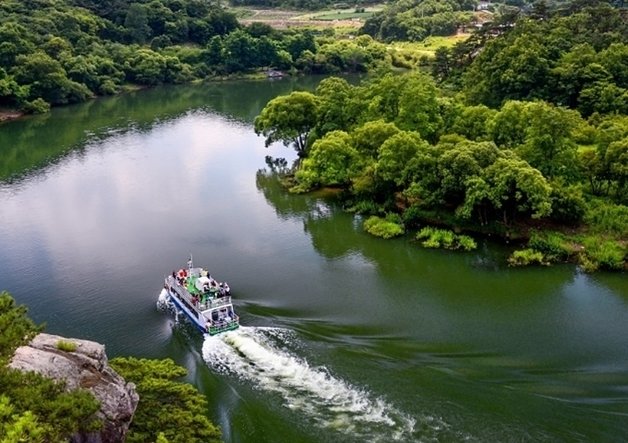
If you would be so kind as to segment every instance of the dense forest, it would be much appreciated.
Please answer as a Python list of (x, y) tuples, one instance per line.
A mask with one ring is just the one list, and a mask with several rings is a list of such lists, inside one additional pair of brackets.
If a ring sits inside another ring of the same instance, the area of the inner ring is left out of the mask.
[[(100, 407), (97, 400), (87, 391), (79, 390), (67, 392), (64, 385), (38, 375), (8, 368), (7, 364), (18, 347), (29, 342), (44, 327), (35, 325), (28, 317), (26, 307), (17, 305), (8, 292), (0, 292), (0, 442), (27, 442), (31, 443), (68, 441), (74, 433), (98, 430), (103, 424), (93, 415)], [(220, 442), (220, 430), (211, 423), (206, 415), (206, 399), (194, 387), (178, 381), (187, 371), (170, 360), (153, 360), (129, 358), (111, 359), (111, 365), (128, 381), (135, 382), (140, 399), (127, 438), (128, 442), (182, 443), (191, 441)]]
[(201, 0), (118, 0), (105, 2), (86, 0), (7, 0), (0, 3), (0, 108), (19, 108), (29, 112), (46, 112), (50, 106), (79, 102), (98, 95), (114, 94), (131, 85), (154, 85), (164, 83), (178, 83), (264, 68), (321, 73), (345, 72), (349, 71), (364, 72), (387, 60), (386, 48), (365, 35), (355, 40), (336, 41), (332, 38), (316, 41), (313, 32), (301, 30), (278, 31), (265, 24), (255, 23), (247, 27), (240, 26), (234, 16), (219, 5)]
[(478, 3), (474, 0), (449, 0), (445, 1), (429, 0), (416, 1), (408, 0), (400, 0), (393, 3), (381, 12), (368, 19), (362, 28), (362, 32), (383, 41), (420, 41), (431, 35), (452, 35), (462, 26), (475, 22), (473, 13)]
[[(299, 193), (327, 185), (344, 189), (346, 206), (361, 213), (379, 215), (365, 227), (385, 237), (430, 222), (476, 233), (496, 234), (510, 240), (529, 239), (529, 246), (511, 259), (516, 263), (576, 260), (586, 269), (625, 269), (628, 234), (628, 47), (628, 29), (624, 12), (603, 3), (563, 16), (522, 19), (510, 30), (485, 38), (484, 44), (478, 49), (477, 42), (464, 42), (450, 50), (443, 50), (433, 66), (439, 81), (423, 73), (379, 75), (355, 87), (338, 78), (325, 79), (314, 93), (298, 92), (272, 100), (255, 120), (256, 131), (266, 137), (266, 142), (282, 141), (295, 147), (301, 158), (291, 188)], [(442, 241), (452, 244), (451, 236)]]

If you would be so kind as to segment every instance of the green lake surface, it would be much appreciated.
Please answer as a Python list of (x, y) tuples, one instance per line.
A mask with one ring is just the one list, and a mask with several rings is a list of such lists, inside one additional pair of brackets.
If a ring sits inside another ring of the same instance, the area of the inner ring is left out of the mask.
[[(222, 427), (225, 442), (523, 442), (628, 442), (628, 279), (625, 274), (584, 274), (569, 265), (515, 270), (504, 265), (507, 249), (480, 239), (477, 252), (457, 253), (422, 249), (408, 237), (387, 241), (363, 233), (360, 217), (344, 213), (330, 195), (288, 195), (265, 165), (265, 155), (294, 157), (294, 153), (278, 143), (267, 149), (252, 128), (252, 120), (271, 97), (298, 89), (312, 89), (319, 78), (273, 81), (245, 81), (158, 88), (56, 109), (51, 114), (0, 124), (0, 290), (8, 290), (49, 333), (94, 340), (106, 345), (108, 356), (169, 357), (189, 369), (188, 379), (209, 397), (208, 416)], [(218, 280), (229, 282), (243, 328), (221, 336), (206, 338), (157, 304), (165, 275), (185, 265), (190, 254)]]

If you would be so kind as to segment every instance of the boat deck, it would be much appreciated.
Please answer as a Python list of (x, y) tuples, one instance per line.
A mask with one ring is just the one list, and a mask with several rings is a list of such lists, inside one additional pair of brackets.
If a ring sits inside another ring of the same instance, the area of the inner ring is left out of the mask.
[[(168, 284), (174, 287), (181, 289), (181, 294), (186, 298), (189, 303), (193, 304), (196, 309), (203, 312), (212, 310), (221, 307), (231, 305), (232, 303), (230, 295), (220, 295), (219, 291), (213, 292), (202, 292), (195, 288), (196, 277), (189, 278), (185, 285), (180, 285), (176, 278), (172, 276), (168, 276), (167, 279)], [(197, 303), (194, 303), (194, 298), (196, 297)]]

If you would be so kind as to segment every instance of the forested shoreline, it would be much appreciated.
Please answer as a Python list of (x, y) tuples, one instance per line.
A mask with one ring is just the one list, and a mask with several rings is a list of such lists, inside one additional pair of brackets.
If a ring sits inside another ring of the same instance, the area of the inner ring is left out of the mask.
[[(434, 65), (436, 80), (425, 74), (379, 75), (355, 87), (338, 78), (325, 79), (314, 93), (298, 92), (271, 101), (256, 120), (256, 131), (266, 137), (267, 144), (278, 140), (295, 147), (300, 157), (291, 185), (294, 192), (305, 192), (325, 185), (343, 188), (346, 207), (357, 212), (379, 217), (379, 223), (372, 221), (364, 228), (387, 238), (432, 223), (476, 234), (497, 235), (509, 241), (527, 241), (528, 245), (511, 256), (512, 265), (574, 260), (585, 270), (625, 270), (628, 234), (628, 52), (628, 28), (624, 11), (601, 3), (564, 15), (521, 19), (511, 29), (486, 39), (482, 45), (474, 38), (439, 53)], [(427, 246), (456, 247), (452, 236), (435, 230)]]
[(84, 0), (9, 0), (0, 3), (0, 109), (17, 109), (29, 113), (47, 112), (52, 106), (81, 102), (96, 96), (112, 95), (128, 89), (167, 83), (174, 84), (243, 74), (268, 69), (308, 73), (364, 72), (389, 59), (384, 46), (366, 35), (354, 40), (337, 41), (333, 35), (316, 40), (312, 30), (276, 30), (266, 24), (254, 23), (246, 27), (241, 26), (234, 15), (218, 4), (199, 0), (119, 0), (104, 2)]

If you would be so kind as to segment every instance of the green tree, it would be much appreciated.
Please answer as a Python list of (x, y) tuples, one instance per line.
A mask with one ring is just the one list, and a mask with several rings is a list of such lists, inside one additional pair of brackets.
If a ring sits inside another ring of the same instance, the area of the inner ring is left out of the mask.
[(311, 188), (318, 185), (325, 186), (336, 185), (345, 186), (349, 184), (351, 177), (360, 169), (360, 157), (358, 152), (351, 144), (351, 138), (345, 131), (331, 131), (322, 138), (313, 143), (308, 158), (304, 160), (296, 174), (297, 181), (306, 188)]
[(172, 443), (185, 443), (193, 441), (200, 441), (208, 443), (219, 443), (221, 435), (220, 430), (210, 422), (206, 415), (207, 403), (205, 397), (189, 384), (176, 381), (186, 374), (186, 370), (169, 359), (159, 360), (138, 359), (131, 358), (116, 358), (110, 361), (112, 367), (126, 380), (135, 383), (140, 399), (127, 436), (127, 443), (154, 441), (160, 438)]
[(165, 75), (167, 66), (165, 57), (158, 53), (149, 49), (142, 48), (135, 51), (127, 63), (126, 69), (131, 80), (139, 84), (154, 85), (162, 83), (165, 79)]
[(10, 369), (6, 366), (16, 348), (27, 343), (43, 328), (34, 324), (26, 315), (27, 311), (25, 307), (16, 305), (14, 299), (4, 290), (0, 294), (0, 393), (0, 442), (12, 442), (65, 441), (73, 434), (77, 432), (97, 430), (101, 424), (94, 416), (100, 406), (93, 396), (86, 391), (81, 390), (66, 392), (64, 384), (43, 377), (36, 373)]
[(405, 84), (400, 94), (398, 104), (399, 112), (397, 117), (394, 121), (400, 129), (405, 130), (417, 131), (425, 139), (431, 142), (435, 142), (443, 127), (443, 121), (441, 116), (437, 90), (432, 80), (427, 75), (413, 75), (404, 79)]
[(442, 201), (455, 206), (460, 205), (464, 200), (467, 187), (467, 181), (473, 177), (480, 177), (488, 167), (494, 163), (500, 155), (499, 150), (493, 142), (479, 142), (461, 141), (450, 147), (445, 144), (441, 147), (442, 152), (437, 161), (437, 168), (439, 180), (438, 198)]
[(29, 97), (31, 100), (40, 98), (52, 104), (63, 104), (83, 101), (92, 94), (86, 86), (68, 79), (66, 72), (59, 61), (55, 60), (43, 51), (38, 51), (28, 56), (22, 55), (17, 58), (14, 71), (15, 79), (18, 83), (25, 84), (29, 84)]
[(4, 69), (0, 68), (0, 105), (9, 106), (18, 106), (23, 103), (28, 94), (28, 87), (19, 85), (15, 80), (13, 76), (8, 75)]
[(233, 72), (244, 71), (250, 69), (256, 65), (258, 54), (256, 44), (254, 40), (249, 34), (242, 30), (236, 30), (228, 35), (224, 40), (223, 45), (224, 62), (228, 72)]
[(619, 87), (616, 84), (602, 81), (593, 84), (581, 90), (578, 99), (578, 108), (583, 114), (587, 116), (596, 112), (606, 114), (615, 113), (624, 114), (628, 113), (628, 89)]
[(519, 101), (507, 101), (489, 123), (489, 133), (492, 139), (498, 146), (508, 148), (514, 148), (524, 143), (525, 139), (527, 125), (525, 112), (526, 108), (526, 103)]
[(0, 65), (9, 68), (13, 66), (18, 56), (28, 54), (35, 50), (35, 45), (25, 37), (33, 35), (21, 24), (8, 21), (0, 25)]
[(285, 96), (278, 97), (270, 101), (255, 120), (254, 125), (256, 134), (265, 136), (265, 146), (281, 140), (285, 146), (293, 145), (299, 156), (303, 158), (307, 156), (308, 138), (311, 131), (317, 123), (318, 111), (318, 99), (313, 93), (297, 91)]
[(628, 194), (628, 137), (611, 143), (606, 151), (604, 161), (610, 173), (610, 179), (614, 180), (616, 185), (616, 190), (615, 194), (619, 201), (628, 202), (627, 192)]
[(5, 291), (0, 292), (0, 366), (4, 366), (16, 348), (29, 342), (42, 328), (37, 326), (26, 316), (27, 310), (25, 306), (20, 306), (16, 305), (14, 299)]
[(483, 105), (465, 107), (460, 114), (456, 117), (451, 130), (453, 132), (463, 136), (470, 140), (480, 141), (489, 138), (489, 122), (493, 120), (497, 113), (498, 112)]
[(379, 149), (382, 144), (391, 137), (400, 132), (394, 123), (387, 123), (383, 120), (378, 120), (374, 121), (368, 122), (354, 130), (351, 134), (353, 140), (352, 143), (363, 156), (373, 158), (377, 158)]
[(581, 118), (577, 112), (563, 108), (556, 107), (543, 102), (526, 103), (525, 114), (527, 124), (525, 132), (525, 140), (518, 150), (522, 158), (540, 171), (546, 177), (550, 178), (561, 176), (573, 181), (577, 174), (576, 151), (577, 147), (572, 136), (572, 132), (581, 122)]
[(4, 396), (0, 396), (0, 441), (8, 443), (17, 442), (43, 443), (46, 436), (44, 429), (38, 421), (35, 415), (31, 412), (27, 411), (22, 414), (17, 414), (8, 397)]
[(500, 158), (485, 170), (483, 175), (490, 188), (489, 198), (495, 209), (501, 210), (503, 224), (508, 225), (516, 218), (517, 214), (529, 214), (534, 218), (539, 218), (547, 216), (551, 213), (551, 188), (541, 173), (526, 162), (512, 156), (508, 158)]
[(377, 166), (377, 174), (382, 180), (394, 183), (396, 185), (402, 187), (408, 183), (412, 166), (412, 159), (416, 156), (420, 149), (427, 148), (428, 143), (421, 138), (419, 134), (415, 132), (402, 131), (387, 139), (380, 147), (378, 151)]
[(353, 87), (346, 80), (336, 77), (330, 77), (321, 81), (317, 87), (316, 92), (319, 103), (318, 109), (317, 134), (321, 136), (333, 130), (347, 130), (354, 124), (357, 119), (356, 112), (351, 109), (350, 102), (353, 92)]
[(148, 24), (148, 15), (146, 7), (139, 3), (132, 3), (129, 7), (124, 22), (124, 26), (126, 29), (132, 43), (133, 42), (142, 44), (146, 42), (151, 35), (151, 29)]

